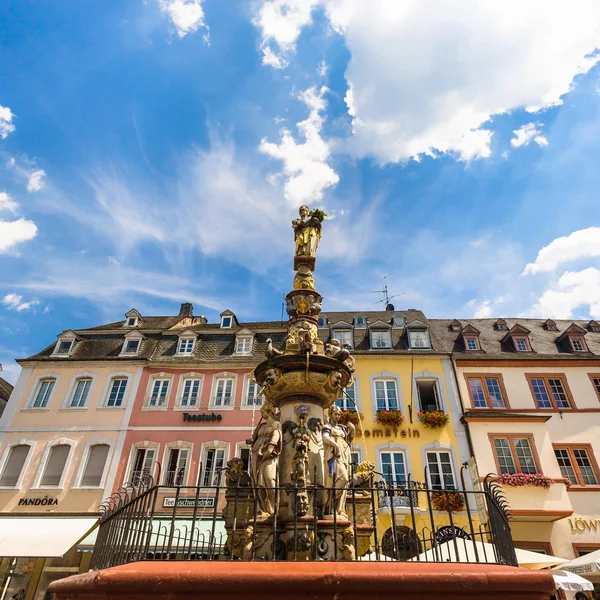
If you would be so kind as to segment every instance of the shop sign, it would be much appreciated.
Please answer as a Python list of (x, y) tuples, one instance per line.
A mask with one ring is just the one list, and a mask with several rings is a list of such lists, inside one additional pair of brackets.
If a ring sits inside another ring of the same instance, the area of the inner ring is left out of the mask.
[(223, 419), (221, 414), (210, 413), (212, 414), (206, 413), (201, 414), (195, 413), (191, 413), (183, 412), (183, 422), (219, 422)]
[[(379, 437), (381, 438), (385, 437), (387, 438), (400, 436), (402, 438), (420, 438), (420, 432), (416, 429), (380, 428), (375, 428), (371, 430), (363, 430), (362, 435), (366, 438), (372, 437), (375, 438)], [(356, 430), (356, 436), (360, 437), (361, 433), (359, 427)]]
[(454, 539), (458, 539), (471, 540), (470, 536), (461, 528), (454, 526), (442, 526), (437, 529), (435, 536), (437, 542), (442, 543), (450, 541)]
[(475, 492), (475, 500), (480, 520), (482, 524), (486, 524), (488, 519), (487, 514), (485, 498), (480, 480), (475, 458), (471, 457), (467, 462), (467, 468), (471, 478), (473, 489)]
[(20, 499), (18, 505), (21, 506), (53, 506), (58, 505), (58, 498), (51, 498), (47, 496), (42, 497), (44, 498), (29, 498), (25, 497)]
[(600, 519), (569, 518), (568, 520), (572, 531), (590, 531), (597, 532), (600, 527)]
[[(213, 508), (215, 500), (213, 496), (208, 498), (177, 498), (177, 507), (190, 508), (198, 507), (201, 508)], [(176, 497), (165, 497), (163, 500), (163, 508), (171, 508), (175, 507)]]

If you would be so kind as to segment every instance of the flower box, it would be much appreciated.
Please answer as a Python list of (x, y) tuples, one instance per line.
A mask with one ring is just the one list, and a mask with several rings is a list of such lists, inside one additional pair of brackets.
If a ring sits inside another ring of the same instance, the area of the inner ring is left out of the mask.
[(522, 487), (527, 486), (540, 487), (546, 489), (550, 489), (550, 488), (554, 482), (553, 479), (547, 477), (540, 473), (532, 474), (519, 473), (509, 474), (505, 473), (498, 476), (497, 481), (503, 485), (514, 487)]
[(379, 410), (376, 414), (376, 422), (382, 425), (386, 425), (392, 427), (397, 427), (401, 426), (404, 421), (404, 416), (400, 411), (396, 410)]
[(363, 415), (358, 413), (356, 410), (345, 410), (340, 413), (339, 421), (342, 425), (346, 425), (350, 422), (357, 427), (359, 426), (362, 419), (363, 419)]
[(431, 502), (433, 509), (440, 511), (449, 511), (456, 512), (464, 510), (465, 506), (464, 496), (458, 492), (446, 491), (434, 491), (431, 495)]
[(449, 421), (449, 415), (441, 411), (437, 410), (431, 411), (420, 411), (417, 416), (418, 420), (422, 423), (425, 428), (432, 429), (440, 429), (446, 426)]

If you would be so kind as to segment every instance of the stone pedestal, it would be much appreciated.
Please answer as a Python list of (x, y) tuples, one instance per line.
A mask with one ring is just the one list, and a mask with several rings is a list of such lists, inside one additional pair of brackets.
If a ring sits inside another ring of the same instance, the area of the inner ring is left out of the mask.
[(175, 562), (139, 562), (100, 571), (77, 575), (51, 583), (49, 590), (56, 595), (56, 600), (175, 600), (202, 598), (226, 600), (246, 600), (272, 598), (279, 600), (332, 600), (364, 600), (384, 598), (408, 600), (472, 600), (476, 599), (497, 600), (547, 600), (555, 588), (550, 572), (485, 564), (358, 562)]

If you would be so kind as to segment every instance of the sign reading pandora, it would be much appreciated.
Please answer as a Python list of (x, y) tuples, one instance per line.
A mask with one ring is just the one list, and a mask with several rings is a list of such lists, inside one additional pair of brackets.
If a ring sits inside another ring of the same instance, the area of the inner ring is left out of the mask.
[(206, 413), (200, 414), (183, 412), (183, 422), (220, 422), (222, 419), (222, 415), (213, 413)]

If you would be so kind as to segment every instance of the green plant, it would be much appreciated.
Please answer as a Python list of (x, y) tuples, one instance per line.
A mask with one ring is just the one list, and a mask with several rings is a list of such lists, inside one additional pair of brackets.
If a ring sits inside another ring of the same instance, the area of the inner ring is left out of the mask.
[(324, 211), (321, 209), (317, 208), (309, 211), (309, 217), (317, 219), (319, 222), (323, 222), (324, 220), (328, 218), (329, 215)]

